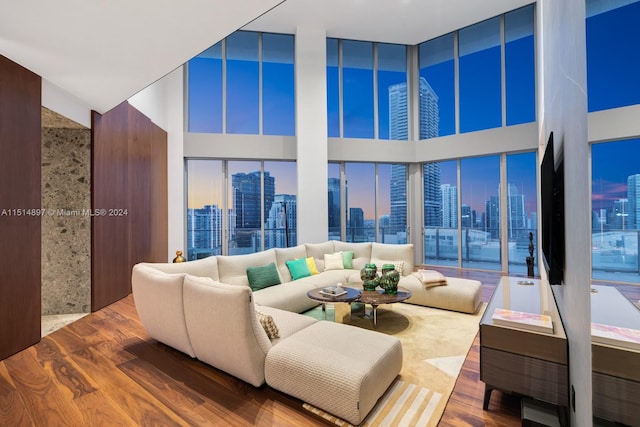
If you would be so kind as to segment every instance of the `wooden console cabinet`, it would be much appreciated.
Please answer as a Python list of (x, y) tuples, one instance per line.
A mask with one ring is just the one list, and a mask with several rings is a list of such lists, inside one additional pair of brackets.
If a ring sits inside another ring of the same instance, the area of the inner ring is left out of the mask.
[[(632, 426), (640, 426), (640, 401), (638, 397), (640, 393), (640, 351), (622, 346), (608, 345), (592, 342), (592, 365), (593, 413), (594, 417)], [(614, 287), (593, 285), (591, 300), (591, 312), (592, 322), (597, 323), (633, 329), (640, 329), (640, 311), (623, 295)]]
[[(553, 404), (558, 406), (560, 412), (564, 412), (569, 405), (568, 386), (568, 347), (565, 333), (551, 288), (547, 281), (514, 277), (502, 277), (489, 303), (480, 323), (480, 378), (485, 384), (484, 409), (488, 409), (492, 390), (496, 389), (529, 397)], [(551, 316), (554, 329), (553, 333), (542, 333), (493, 324), (492, 318), (495, 308), (502, 308), (529, 313), (546, 314)], [(530, 281), (534, 284), (518, 284), (524, 281)]]

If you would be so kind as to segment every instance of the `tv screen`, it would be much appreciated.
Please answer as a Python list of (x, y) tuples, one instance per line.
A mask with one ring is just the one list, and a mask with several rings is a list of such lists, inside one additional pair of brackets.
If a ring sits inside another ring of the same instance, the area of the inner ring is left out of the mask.
[(561, 155), (557, 161), (554, 157), (554, 148), (553, 131), (549, 136), (540, 168), (541, 182), (541, 241), (544, 267), (550, 284), (561, 284), (563, 279), (564, 263), (564, 177), (563, 164)]

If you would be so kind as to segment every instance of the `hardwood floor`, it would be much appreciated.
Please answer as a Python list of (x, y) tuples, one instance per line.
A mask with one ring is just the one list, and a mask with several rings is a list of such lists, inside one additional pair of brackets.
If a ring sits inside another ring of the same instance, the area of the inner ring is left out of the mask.
[[(50, 426), (54, 425), (83, 426), (111, 425), (124, 426), (160, 425), (165, 426), (225, 425), (236, 426), (321, 426), (327, 423), (302, 409), (301, 402), (266, 386), (256, 388), (149, 338), (138, 319), (133, 299), (129, 296), (95, 313), (89, 315), (43, 338), (41, 342), (0, 362), (0, 426)], [(482, 409), (484, 386), (479, 380), (479, 345), (477, 337), (465, 362), (440, 424), (444, 426), (520, 426), (519, 398), (494, 391), (488, 412)], [(443, 270), (448, 275), (478, 279), (483, 282), (483, 300), (488, 301), (500, 276), (496, 273)]]

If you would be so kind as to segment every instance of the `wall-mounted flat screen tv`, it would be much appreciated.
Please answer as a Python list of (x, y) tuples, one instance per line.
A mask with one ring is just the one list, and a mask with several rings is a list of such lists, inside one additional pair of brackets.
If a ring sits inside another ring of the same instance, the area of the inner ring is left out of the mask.
[(554, 156), (554, 135), (551, 131), (540, 166), (541, 188), (541, 241), (544, 267), (550, 284), (562, 284), (563, 279), (565, 246), (564, 237), (564, 182), (563, 155)]

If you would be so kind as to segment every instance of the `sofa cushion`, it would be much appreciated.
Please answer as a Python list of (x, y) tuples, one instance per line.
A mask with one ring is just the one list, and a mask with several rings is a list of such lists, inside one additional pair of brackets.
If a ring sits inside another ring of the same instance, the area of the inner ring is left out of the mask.
[(267, 287), (253, 293), (255, 303), (261, 306), (265, 306), (272, 307), (297, 313), (301, 313), (318, 305), (318, 302), (314, 301), (307, 297), (307, 292), (316, 288), (313, 284), (306, 281), (313, 278), (321, 278), (322, 274), (314, 276), (311, 276), (290, 282), (286, 282), (276, 286)]
[(271, 286), (276, 285), (281, 283), (276, 265), (273, 262), (263, 266), (251, 267), (247, 267), (246, 272), (250, 287), (254, 291), (256, 291)]
[(268, 338), (272, 340), (280, 337), (279, 334), (279, 330), (272, 316), (261, 312), (256, 309), (256, 315), (261, 325), (267, 334)]
[(312, 256), (314, 259), (317, 267), (320, 272), (324, 271), (324, 254), (334, 252), (334, 241), (329, 241), (321, 243), (305, 243), (306, 250), (307, 252), (307, 256)]
[(298, 245), (298, 246), (286, 248), (276, 248), (274, 249), (276, 256), (276, 263), (282, 282), (288, 282), (294, 280), (291, 275), (290, 271), (287, 265), (286, 266), (286, 261), (302, 258), (308, 257), (305, 245)]
[(307, 264), (311, 274), (314, 275), (319, 274), (319, 272), (316, 265), (315, 260), (313, 257), (307, 257), (306, 260)]
[(371, 242), (355, 243), (338, 241), (334, 241), (334, 245), (335, 251), (352, 251), (354, 252), (352, 264), (352, 268), (358, 270), (362, 269), (366, 263), (370, 262), (371, 256)]
[(352, 264), (354, 253), (353, 251), (344, 251), (342, 252), (343, 258), (343, 265), (345, 269), (353, 269)]
[(175, 273), (177, 274), (184, 273), (202, 277), (208, 277), (218, 281), (219, 277), (217, 260), (217, 256), (210, 256), (208, 257), (192, 261), (177, 263), (140, 263), (157, 269), (167, 273)]
[(392, 262), (399, 261), (404, 261), (402, 275), (406, 276), (412, 273), (414, 268), (414, 249), (413, 244), (384, 244), (373, 242), (371, 248), (371, 262), (388, 261)]
[(246, 271), (247, 267), (263, 266), (272, 262), (277, 263), (275, 249), (270, 249), (265, 251), (248, 254), (224, 256), (223, 255), (217, 256), (218, 262), (219, 281), (228, 284), (249, 286), (249, 284)]
[(332, 270), (337, 270), (344, 269), (343, 253), (341, 252), (330, 254), (324, 254), (324, 259), (325, 271)]
[(286, 261), (286, 264), (290, 273), (292, 280), (296, 280), (305, 277), (310, 276), (311, 274), (306, 258), (298, 258), (300, 259)]
[(132, 292), (139, 318), (150, 336), (159, 341), (194, 357), (195, 354), (187, 331), (183, 301), (183, 285), (184, 273), (169, 274), (154, 268), (149, 264), (136, 264), (132, 270)]
[(255, 314), (255, 306), (252, 300), (252, 291), (247, 287), (230, 285), (203, 278), (186, 275), (184, 279), (184, 306), (187, 329), (192, 341), (196, 357), (200, 360), (256, 386), (264, 384), (264, 361), (272, 345), (266, 333), (260, 324)]

